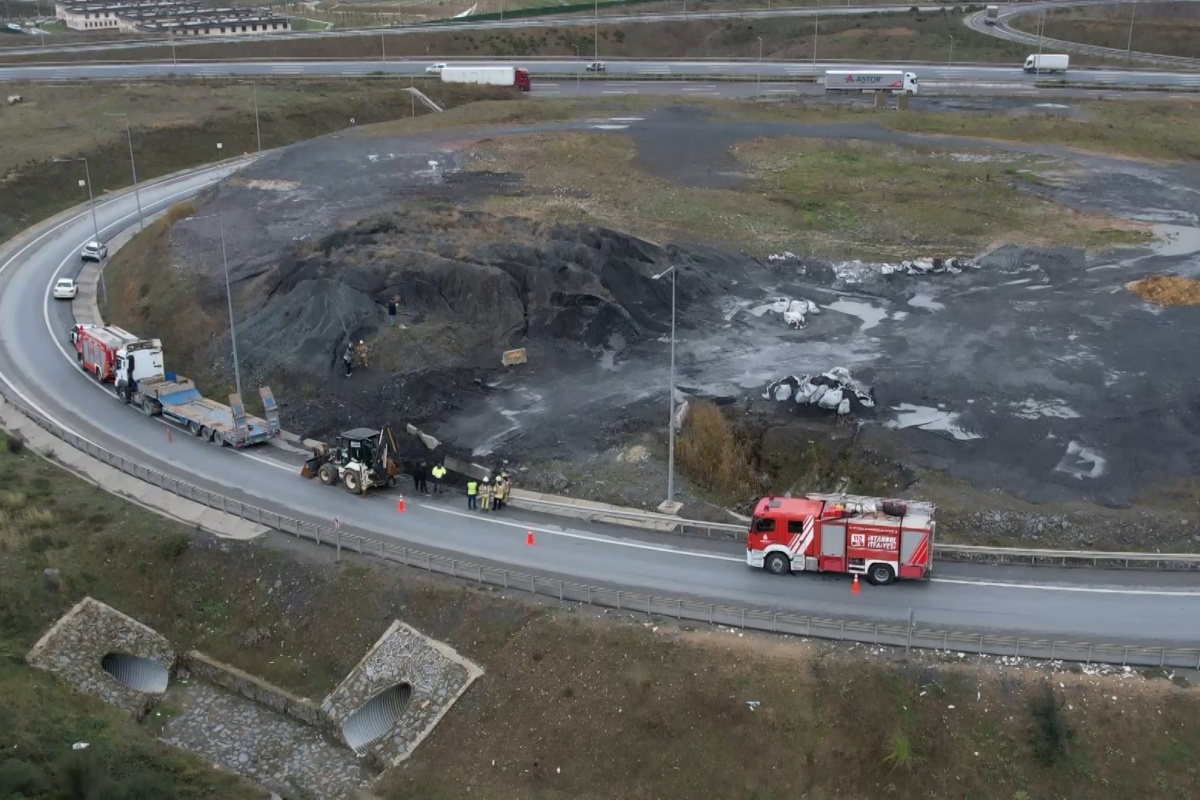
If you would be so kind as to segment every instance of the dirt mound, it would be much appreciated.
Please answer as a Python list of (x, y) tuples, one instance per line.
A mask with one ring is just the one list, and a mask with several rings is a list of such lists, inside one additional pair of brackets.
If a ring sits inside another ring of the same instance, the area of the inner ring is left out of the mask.
[(1200, 280), (1176, 276), (1156, 275), (1146, 279), (1129, 283), (1128, 288), (1144, 300), (1159, 306), (1191, 306), (1200, 305)]

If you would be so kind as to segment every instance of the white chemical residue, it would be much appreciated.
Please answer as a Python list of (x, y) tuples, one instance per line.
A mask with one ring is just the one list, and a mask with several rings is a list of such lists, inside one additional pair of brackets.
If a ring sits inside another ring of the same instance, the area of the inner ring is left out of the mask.
[(1065, 453), (1059, 463), (1054, 469), (1081, 480), (1085, 478), (1095, 479), (1105, 474), (1107, 461), (1099, 452), (1092, 448), (1072, 440), (1068, 445)]
[(1154, 225), (1153, 231), (1158, 238), (1154, 246), (1156, 255), (1171, 256), (1185, 255), (1200, 252), (1200, 228), (1166, 224)]
[(622, 124), (598, 124), (590, 126), (594, 129), (599, 130), (614, 131), (627, 129), (630, 126)]
[(885, 427), (896, 429), (916, 428), (935, 433), (944, 433), (959, 441), (966, 441), (984, 438), (982, 434), (967, 429), (960, 425), (960, 413), (924, 406), (918, 406), (906, 403), (892, 408), (897, 414), (896, 419), (884, 423)]
[(934, 299), (932, 295), (924, 294), (917, 294), (907, 301), (910, 306), (933, 311), (944, 309), (945, 305)]
[(861, 330), (865, 331), (875, 327), (888, 318), (889, 314), (886, 310), (864, 302), (842, 298), (826, 306), (827, 308), (862, 320)]
[(1068, 406), (1060, 399), (1045, 401), (1040, 401), (1029, 398), (1019, 403), (1013, 404), (1012, 407), (1016, 416), (1025, 419), (1053, 418), (1062, 419), (1075, 419), (1080, 418), (1080, 414)]

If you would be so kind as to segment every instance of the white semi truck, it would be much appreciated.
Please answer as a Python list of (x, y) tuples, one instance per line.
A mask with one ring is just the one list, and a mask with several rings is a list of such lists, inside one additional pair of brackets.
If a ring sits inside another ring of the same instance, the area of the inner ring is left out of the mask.
[(995, 25), (998, 21), (999, 6), (995, 5), (987, 5), (985, 9), (985, 15), (984, 20), (986, 25)]
[(441, 82), (510, 87), (523, 91), (530, 91), (531, 83), (528, 70), (522, 67), (486, 66), (443, 66), (440, 72)]
[(916, 73), (885, 70), (863, 70), (859, 71), (825, 71), (825, 91), (854, 91), (858, 92), (877, 91), (913, 95), (918, 93), (919, 84)]
[(1065, 73), (1069, 66), (1069, 56), (1065, 54), (1042, 54), (1028, 56), (1024, 65), (1024, 73)]

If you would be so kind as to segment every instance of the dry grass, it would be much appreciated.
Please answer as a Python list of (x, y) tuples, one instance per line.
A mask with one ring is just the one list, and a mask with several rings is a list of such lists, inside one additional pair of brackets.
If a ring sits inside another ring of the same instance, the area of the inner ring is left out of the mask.
[(706, 487), (723, 498), (738, 503), (755, 494), (758, 488), (745, 444), (738, 440), (733, 429), (718, 407), (709, 403), (698, 403), (690, 409), (685, 422), (682, 436), (677, 440), (675, 448), (681, 471), (694, 481)]
[(1144, 300), (1150, 303), (1161, 306), (1200, 306), (1200, 280), (1178, 276), (1156, 275), (1146, 279), (1129, 283), (1128, 288)]
[(1091, 247), (1107, 247), (1123, 241), (1145, 241), (1143, 232), (1132, 232), (1108, 217), (1080, 215), (1021, 190), (1029, 178), (1018, 174), (1020, 168), (1038, 166), (1020, 159), (996, 163), (957, 159), (948, 151), (906, 148), (864, 142), (776, 138), (740, 144), (734, 152), (752, 178), (744, 189), (704, 189), (681, 187), (646, 171), (631, 140), (622, 137), (570, 132), (480, 142), (472, 151), (475, 168), (524, 174), (532, 197), (486, 199), (484, 207), (502, 214), (518, 214), (562, 222), (591, 221), (660, 241), (682, 237), (733, 244), (760, 256), (783, 248), (812, 253), (821, 257), (882, 259), (973, 254), (993, 242), (1038, 243), (1049, 241)]
[[(1046, 37), (1113, 48), (1193, 58), (1200, 58), (1200, 9), (1189, 3), (1138, 2), (1134, 3), (1121, 3), (1083, 8), (1053, 9), (1045, 17), (1044, 33)], [(1038, 14), (1029, 14), (1014, 20), (1014, 27), (1036, 33), (1038, 24)], [(1130, 22), (1133, 22), (1132, 39), (1130, 35)]]

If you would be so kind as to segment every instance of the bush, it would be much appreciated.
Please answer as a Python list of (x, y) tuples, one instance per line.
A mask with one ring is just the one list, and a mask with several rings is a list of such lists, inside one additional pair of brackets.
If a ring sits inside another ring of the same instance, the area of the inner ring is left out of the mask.
[(96, 786), (97, 782), (97, 774), (94, 762), (89, 754), (85, 751), (76, 751), (72, 750), (59, 759), (56, 765), (61, 794), (66, 800), (88, 800), (89, 795)]
[(1074, 731), (1063, 713), (1064, 701), (1057, 697), (1052, 687), (1045, 683), (1029, 700), (1032, 719), (1030, 731), (1032, 751), (1035, 759), (1044, 766), (1052, 766), (1059, 762), (1076, 736)]
[(708, 403), (697, 403), (690, 411), (686, 420), (682, 437), (676, 440), (676, 457), (682, 470), (696, 482), (731, 499), (741, 501), (755, 493), (754, 471), (746, 448), (737, 438), (731, 426), (717, 407)]
[(190, 202), (182, 202), (171, 206), (165, 215), (166, 223), (169, 226), (183, 219), (193, 216), (196, 212), (196, 208), (195, 204)]
[(24, 450), (25, 440), (18, 434), (9, 434), (6, 438), (6, 447), (8, 452), (15, 455), (19, 454)]
[(0, 796), (5, 797), (14, 796), (32, 797), (44, 794), (49, 791), (49, 785), (44, 775), (35, 765), (16, 759), (9, 759), (0, 764)]
[(894, 731), (888, 739), (888, 752), (884, 760), (894, 768), (911, 769), (915, 760), (910, 738), (904, 731)]
[(165, 536), (159, 543), (157, 548), (160, 558), (165, 561), (173, 561), (181, 556), (187, 551), (190, 546), (190, 538), (184, 534), (178, 534), (172, 533)]

